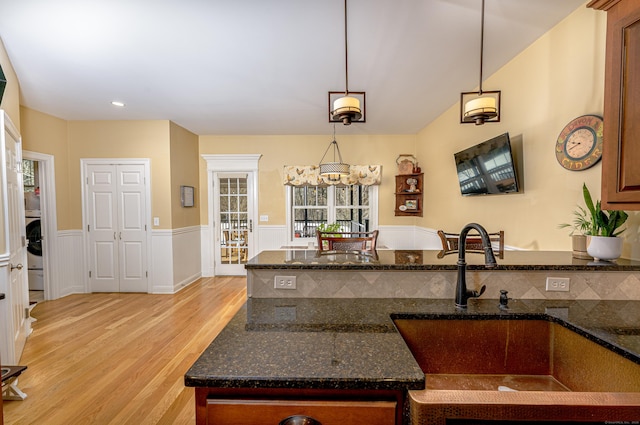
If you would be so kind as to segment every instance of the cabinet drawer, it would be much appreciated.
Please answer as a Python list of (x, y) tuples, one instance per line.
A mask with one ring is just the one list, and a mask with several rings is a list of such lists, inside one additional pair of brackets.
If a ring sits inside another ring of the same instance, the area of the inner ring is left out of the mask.
[(284, 419), (293, 415), (303, 415), (312, 417), (324, 425), (342, 425), (346, 424), (355, 425), (391, 425), (395, 424), (397, 402), (393, 401), (372, 401), (290, 400), (249, 400), (207, 399), (207, 424), (212, 425), (277, 425)]

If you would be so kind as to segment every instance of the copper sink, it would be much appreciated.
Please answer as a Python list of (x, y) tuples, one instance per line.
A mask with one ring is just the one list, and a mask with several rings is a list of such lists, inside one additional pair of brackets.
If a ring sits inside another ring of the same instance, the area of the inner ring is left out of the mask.
[(581, 421), (620, 421), (637, 420), (640, 409), (640, 365), (629, 360), (558, 324), (542, 320), (461, 320), (439, 319), (395, 319), (394, 323), (426, 376), (426, 390), (410, 391), (412, 423), (446, 424), (448, 420), (464, 418), (478, 420)]

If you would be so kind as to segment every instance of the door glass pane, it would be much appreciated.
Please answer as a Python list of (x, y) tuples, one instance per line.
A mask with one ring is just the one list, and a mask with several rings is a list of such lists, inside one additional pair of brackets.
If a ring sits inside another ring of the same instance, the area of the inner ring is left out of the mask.
[(221, 262), (225, 264), (242, 264), (246, 263), (248, 255), (248, 230), (247, 178), (232, 178), (220, 178), (220, 196), (219, 200), (220, 210), (220, 225), (221, 233), (220, 237), (221, 249)]

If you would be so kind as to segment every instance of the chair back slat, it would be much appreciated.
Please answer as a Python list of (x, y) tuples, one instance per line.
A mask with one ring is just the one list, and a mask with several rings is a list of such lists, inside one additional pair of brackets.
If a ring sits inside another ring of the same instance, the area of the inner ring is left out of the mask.
[[(442, 244), (442, 249), (438, 255), (438, 258), (442, 258), (446, 255), (459, 252), (459, 233), (451, 233), (438, 230), (437, 232)], [(501, 259), (504, 259), (504, 231), (503, 230), (496, 232), (488, 233), (495, 256)], [(474, 231), (470, 231), (467, 235), (465, 242), (465, 252), (480, 253), (484, 252), (480, 235)]]
[(318, 230), (317, 233), (318, 251), (375, 251), (377, 242), (378, 232), (377, 230), (369, 232), (323, 232)]

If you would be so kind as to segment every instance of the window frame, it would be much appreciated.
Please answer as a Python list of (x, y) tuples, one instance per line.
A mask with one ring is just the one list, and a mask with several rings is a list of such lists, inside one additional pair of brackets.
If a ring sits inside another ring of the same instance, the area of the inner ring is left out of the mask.
[[(286, 194), (286, 223), (287, 245), (308, 245), (308, 243), (316, 241), (316, 237), (294, 238), (293, 225), (293, 191), (296, 186), (287, 185)], [(378, 230), (378, 185), (365, 186), (369, 191), (369, 221), (370, 227), (369, 231)], [(345, 208), (345, 206), (335, 206), (335, 191), (336, 185), (327, 186), (327, 211), (328, 209), (327, 219), (329, 223), (335, 222), (336, 218), (336, 208)]]

